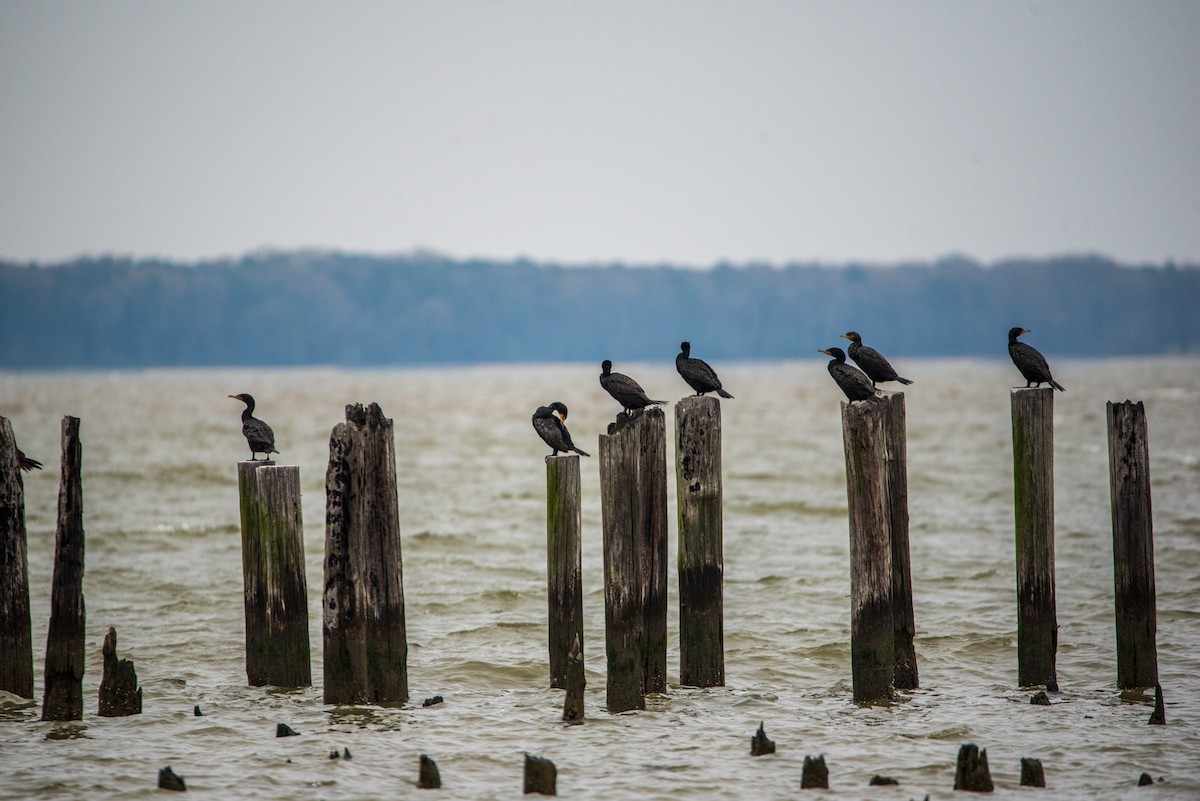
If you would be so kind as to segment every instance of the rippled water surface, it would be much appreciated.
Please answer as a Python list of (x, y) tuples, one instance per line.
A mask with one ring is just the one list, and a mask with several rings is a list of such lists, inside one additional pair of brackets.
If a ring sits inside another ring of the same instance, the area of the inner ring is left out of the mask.
[[(528, 423), (534, 407), (557, 399), (568, 403), (573, 437), (587, 451), (617, 410), (589, 364), (368, 371), (305, 369), (0, 374), (0, 413), (12, 420), (20, 445), (47, 467), (25, 477), (38, 706), (0, 692), (0, 798), (160, 798), (155, 775), (166, 764), (187, 779), (190, 798), (415, 798), (419, 753), (437, 760), (445, 786), (429, 798), (520, 798), (524, 752), (555, 761), (560, 796), (612, 799), (795, 798), (805, 754), (826, 755), (832, 798), (950, 798), (956, 752), (967, 741), (987, 749), (997, 797), (1035, 797), (1017, 788), (1021, 756), (1041, 758), (1048, 786), (1037, 798), (1200, 798), (1200, 358), (1055, 362), (1055, 374), (1069, 391), (1056, 396), (1056, 505), (1060, 694), (1050, 707), (1029, 705), (1030, 690), (1016, 687), (1015, 594), (1009, 393), (1017, 372), (1006, 362), (896, 360), (917, 383), (907, 389), (912, 560), (921, 687), (889, 706), (857, 707), (850, 698), (847, 502), (837, 392), (817, 354), (812, 361), (716, 365), (736, 400), (724, 401), (726, 688), (703, 690), (672, 687), (641, 712), (611, 715), (604, 712), (604, 627), (598, 467), (594, 458), (582, 464), (588, 723), (561, 726), (562, 692), (547, 687), (545, 583), (545, 450)], [(338, 708), (321, 703), (320, 595), (324, 541), (324, 482), (329, 433), (348, 403), (375, 401), (395, 420), (412, 702), (404, 708)], [(247, 456), (233, 393), (251, 392), (276, 433), (281, 463), (301, 466), (315, 687), (301, 692), (245, 687), (236, 461)], [(1150, 429), (1158, 604), (1158, 649), (1168, 726), (1147, 726), (1153, 696), (1117, 692), (1105, 400), (1145, 400)], [(88, 651), (84, 721), (69, 724), (38, 721), (52, 566), (61, 418), (65, 413), (82, 418)], [(145, 694), (143, 715), (112, 720), (95, 716), (103, 635), (111, 624), (119, 631), (121, 656), (134, 660)], [(681, 397), (687, 388), (668, 365), (618, 364), (657, 397)], [(668, 666), (672, 683), (678, 675), (676, 580), (672, 574)], [(774, 756), (750, 757), (748, 741), (761, 720), (779, 748)], [(1141, 791), (1133, 787), (1143, 770), (1166, 782)], [(893, 776), (900, 787), (866, 787), (874, 774)], [(276, 739), (277, 722), (290, 724), (302, 736)], [(333, 748), (351, 750), (351, 761), (328, 759)], [(421, 700), (437, 693), (446, 703), (423, 709)]]

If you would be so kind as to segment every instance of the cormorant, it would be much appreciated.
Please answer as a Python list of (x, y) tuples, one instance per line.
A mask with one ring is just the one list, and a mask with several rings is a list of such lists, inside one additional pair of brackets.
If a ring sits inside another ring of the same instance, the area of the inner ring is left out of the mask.
[(730, 399), (734, 397), (722, 388), (721, 382), (714, 370), (703, 360), (690, 357), (690, 343), (685, 341), (680, 344), (681, 351), (676, 357), (676, 368), (685, 381), (696, 391), (697, 396), (701, 396), (710, 391), (715, 391), (721, 397)]
[(242, 431), (252, 452), (252, 461), (257, 461), (256, 456), (257, 452), (263, 452), (268, 460), (271, 453), (279, 453), (275, 448), (274, 433), (267, 423), (252, 416), (255, 406), (255, 399), (248, 393), (227, 396), (242, 401), (247, 405), (241, 414), (242, 424)]
[(847, 354), (870, 379), (873, 387), (877, 382), (897, 381), (905, 385), (914, 383), (910, 380), (899, 376), (887, 359), (877, 351), (872, 348), (862, 345), (861, 337), (857, 331), (850, 331), (840, 336), (852, 341)]
[(575, 447), (570, 434), (563, 422), (568, 417), (568, 410), (565, 404), (556, 401), (547, 406), (538, 407), (532, 416), (532, 425), (543, 441), (553, 449), (552, 456), (556, 456), (560, 450), (565, 453), (574, 452), (586, 457), (591, 455)]
[(641, 409), (650, 405), (667, 403), (666, 401), (650, 399), (642, 388), (635, 380), (621, 373), (615, 373), (611, 371), (612, 364), (610, 360), (603, 360), (602, 365), (602, 372), (599, 378), (600, 384), (612, 397), (618, 401), (626, 412)]
[(26, 456), (22, 450), (18, 447), (16, 447), (16, 454), (20, 468), (28, 472), (34, 469), (42, 469), (43, 465), (40, 462)]
[(1027, 381), (1026, 387), (1033, 385), (1039, 386), (1043, 382), (1048, 383), (1056, 390), (1065, 391), (1064, 387), (1057, 383), (1052, 377), (1047, 361), (1041, 353), (1031, 346), (1016, 339), (1020, 336), (1031, 331), (1018, 327), (1012, 327), (1009, 332), (1008, 349), (1013, 362)]
[(868, 400), (875, 397), (874, 387), (867, 375), (855, 367), (846, 363), (845, 353), (839, 348), (833, 347), (826, 350), (817, 351), (833, 357), (827, 366), (829, 373), (850, 401)]

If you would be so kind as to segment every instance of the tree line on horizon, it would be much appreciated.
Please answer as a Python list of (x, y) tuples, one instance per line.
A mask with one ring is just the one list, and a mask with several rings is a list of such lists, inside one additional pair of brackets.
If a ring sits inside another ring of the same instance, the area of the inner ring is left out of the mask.
[(377, 256), (305, 252), (256, 253), (236, 259), (193, 263), (89, 257), (49, 266), (0, 262), (0, 368), (301, 365), (378, 365), (663, 359), (688, 339), (703, 357), (722, 360), (809, 357), (848, 330), (858, 330), (866, 343), (895, 356), (1005, 356), (1007, 329), (1018, 325), (1036, 331), (1033, 340), (1046, 355), (1095, 356), (1200, 352), (1200, 265), (1121, 265), (1099, 255), (1010, 260), (986, 266), (961, 257), (891, 266), (719, 265), (706, 270), (667, 266), (567, 266), (519, 260), (456, 260), (429, 254)]

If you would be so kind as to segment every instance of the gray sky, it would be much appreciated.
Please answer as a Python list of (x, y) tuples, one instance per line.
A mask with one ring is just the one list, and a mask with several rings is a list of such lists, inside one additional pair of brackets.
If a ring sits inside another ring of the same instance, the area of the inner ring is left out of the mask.
[(1098, 251), (1125, 261), (1200, 260), (1200, 2), (421, 2), (0, 2), (0, 258), (54, 261), (90, 252), (192, 259), (270, 248), (318, 247), (389, 253), (424, 247), (451, 255), (706, 265), (721, 260), (893, 261), (958, 253), (986, 259)]

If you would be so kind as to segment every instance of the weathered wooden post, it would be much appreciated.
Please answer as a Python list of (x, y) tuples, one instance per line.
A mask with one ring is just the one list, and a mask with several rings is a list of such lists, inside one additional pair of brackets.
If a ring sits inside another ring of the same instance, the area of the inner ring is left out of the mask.
[(110, 627), (103, 644), (102, 651), (104, 661), (102, 681), (99, 690), (98, 716), (112, 717), (125, 716), (142, 713), (143, 690), (139, 687), (134, 663), (130, 660), (118, 658), (116, 650), (117, 642), (115, 627)]
[(688, 396), (675, 405), (679, 596), (680, 612), (680, 683), (687, 686), (704, 687), (723, 686), (725, 682), (723, 650), (723, 519), (721, 409), (716, 397)]
[(851, 645), (853, 698), (856, 703), (868, 703), (889, 699), (892, 695), (894, 664), (894, 624), (892, 583), (893, 575), (886, 461), (885, 417), (886, 405), (875, 399), (842, 403), (843, 436), (847, 475), (851, 571)]
[(525, 754), (523, 790), (524, 794), (556, 795), (556, 785), (557, 769), (553, 762), (546, 758)]
[(303, 687), (312, 684), (299, 470), (298, 466), (278, 466), (269, 461), (240, 461), (238, 467), (242, 543), (247, 677), (251, 686)]
[(665, 415), (661, 409), (649, 408), (610, 425), (608, 434), (600, 436), (600, 459), (606, 595), (606, 649), (608, 656), (608, 706), (610, 713), (644, 707), (644, 694), (666, 691), (667, 541)]
[(24, 502), (24, 488), (12, 426), (8, 418), (0, 417), (0, 689), (24, 698), (34, 698), (33, 662), (27, 555), (27, 544)]
[(550, 687), (566, 689), (569, 664), (573, 646), (580, 648), (582, 657), (583, 627), (583, 601), (581, 555), (580, 469), (578, 455), (545, 456), (547, 475), (547, 553)]
[(357, 403), (346, 406), (346, 422), (336, 424), (331, 433), (326, 492), (326, 547), (323, 604), (324, 673), (324, 701), (329, 704), (401, 704), (408, 700), (407, 651), (401, 549), (392, 420), (385, 418), (377, 403), (366, 408)]
[(1017, 606), (1018, 685), (1023, 686), (1056, 684), (1057, 619), (1056, 615), (1054, 551), (1053, 390), (1049, 387), (1011, 389), (1011, 405), (1013, 436)]
[(1123, 403), (1107, 402), (1107, 413), (1115, 588), (1117, 661), (1117, 688), (1124, 689), (1155, 686), (1158, 682), (1156, 639), (1156, 600), (1153, 534), (1147, 424), (1143, 403), (1127, 401)]
[(988, 765), (986, 749), (980, 749), (974, 744), (968, 743), (961, 746), (957, 756), (954, 789), (971, 792), (993, 792), (994, 788)]
[(909, 538), (909, 518), (907, 492), (907, 448), (905, 396), (903, 392), (880, 391), (879, 396), (885, 405), (886, 463), (889, 517), (889, 529), (891, 534), (894, 647), (893, 685), (899, 689), (915, 689), (919, 687), (919, 676), (914, 642), (915, 631)]
[(83, 589), (85, 546), (82, 504), (80, 418), (64, 416), (62, 423), (62, 452), (55, 553), (51, 595), (51, 606), (45, 662), (42, 720), (64, 721), (82, 719), (83, 709), (82, 679), (85, 665), (85, 607)]
[(572, 646), (566, 673), (566, 690), (563, 709), (563, 721), (569, 724), (583, 723), (585, 717), (584, 694), (586, 679), (582, 648), (580, 641), (577, 637)]

